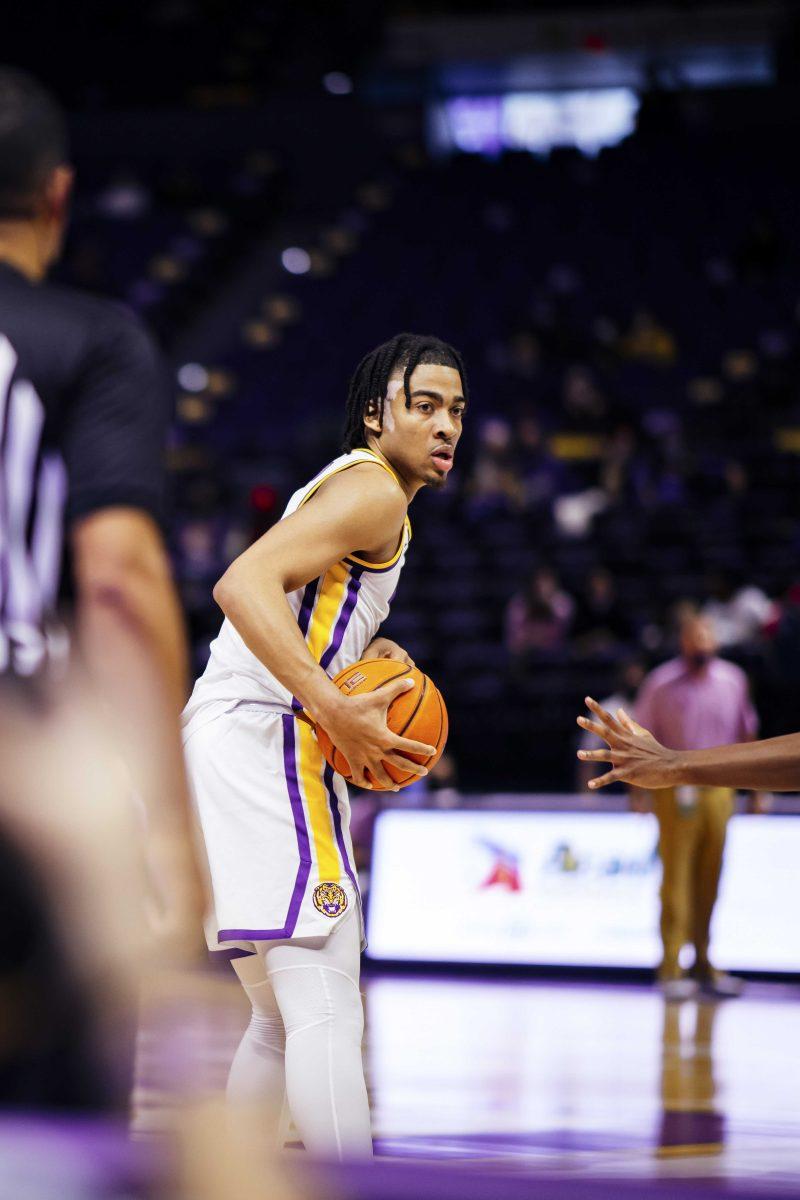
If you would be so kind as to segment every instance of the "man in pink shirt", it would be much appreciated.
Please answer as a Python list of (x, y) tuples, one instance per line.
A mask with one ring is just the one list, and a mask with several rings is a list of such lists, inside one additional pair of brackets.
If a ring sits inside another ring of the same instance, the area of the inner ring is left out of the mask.
[[(660, 833), (660, 852), (663, 868), (661, 892), (661, 933), (664, 953), (658, 976), (668, 999), (683, 999), (699, 986), (720, 995), (738, 994), (740, 982), (713, 970), (708, 957), (711, 919), (719, 885), (727, 823), (733, 809), (734, 790), (727, 787), (685, 786), (662, 789), (652, 792)], [(653, 670), (644, 681), (636, 701), (636, 718), (664, 747), (700, 750), (716, 745), (750, 741), (757, 735), (758, 719), (751, 702), (746, 674), (737, 666), (716, 656), (717, 646), (711, 622), (694, 612), (684, 617), (680, 631), (681, 655)], [(679, 966), (679, 953), (686, 943), (694, 945), (695, 963), (690, 977)]]

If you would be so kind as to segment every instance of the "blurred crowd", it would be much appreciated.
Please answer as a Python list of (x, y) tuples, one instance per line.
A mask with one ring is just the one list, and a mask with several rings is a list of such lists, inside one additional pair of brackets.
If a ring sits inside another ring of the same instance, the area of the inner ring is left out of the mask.
[[(591, 568), (582, 590), (573, 594), (563, 586), (556, 571), (546, 564), (533, 569), (523, 588), (508, 603), (505, 616), (505, 644), (516, 671), (534, 670), (537, 663), (562, 657), (609, 659), (618, 663), (636, 655), (650, 655), (671, 646), (670, 629), (638, 622), (628, 606), (620, 602), (615, 576), (604, 566)], [(760, 587), (719, 570), (708, 575), (699, 596), (675, 604), (675, 613), (690, 602), (699, 600), (701, 614), (709, 620), (718, 647), (724, 654), (754, 663), (769, 656), (770, 649), (776, 647), (782, 656), (795, 633), (797, 589), (793, 584), (781, 598), (771, 599)]]
[[(573, 774), (569, 751), (575, 705), (587, 689), (608, 695), (622, 662), (641, 654), (649, 664), (670, 655), (673, 610), (684, 599), (708, 608), (723, 650), (749, 669), (766, 733), (800, 724), (795, 664), (799, 657), (794, 570), (800, 511), (796, 243), (791, 179), (769, 138), (731, 141), (725, 107), (687, 109), (665, 137), (644, 106), (636, 136), (590, 160), (565, 148), (544, 161), (511, 152), (491, 161), (467, 155), (437, 162), (414, 142), (380, 139), (357, 123), (357, 114), (331, 98), (339, 141), (318, 135), (307, 161), (335, 168), (336, 185), (322, 197), (292, 131), (227, 122), (224, 152), (219, 132), (187, 118), (181, 142), (132, 127), (128, 165), (85, 145), (81, 197), (62, 275), (71, 282), (112, 293), (140, 310), (172, 351), (179, 399), (170, 453), (174, 484), (171, 547), (189, 625), (195, 671), (201, 671), (220, 619), (210, 589), (231, 559), (278, 518), (293, 488), (336, 454), (347, 378), (364, 351), (400, 326), (440, 333), (462, 349), (471, 377), (471, 409), (446, 496), (418, 498), (412, 512), (414, 539), (388, 630), (435, 678), (452, 706), (452, 744), (465, 788), (570, 788)], [(479, 752), (477, 735), (487, 724), (512, 751), (491, 763)], [(245, 268), (253, 246), (270, 244), (258, 282)], [(757, 201), (740, 184), (743, 168), (761, 181)], [(328, 109), (323, 103), (306, 127), (325, 131)], [(540, 729), (544, 749), (530, 757), (530, 729)], [(287, 207), (305, 216), (285, 227)], [(297, 241), (283, 264), (282, 239)]]

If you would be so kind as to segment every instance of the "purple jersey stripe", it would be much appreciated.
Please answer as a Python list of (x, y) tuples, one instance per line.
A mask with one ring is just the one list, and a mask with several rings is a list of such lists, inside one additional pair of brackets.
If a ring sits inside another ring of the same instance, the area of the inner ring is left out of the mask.
[(308, 583), (306, 587), (302, 598), (301, 605), (298, 615), (298, 623), (302, 634), (305, 637), (307, 633), (316, 598), (316, 594), (320, 581), (320, 577)]
[(324, 784), (328, 794), (337, 844), (345, 870), (353, 885), (358, 896), (360, 894), (357, 880), (349, 860), (343, 834), (340, 809), (334, 787), (333, 768), (326, 763), (323, 776)]
[(320, 665), (325, 671), (339, 651), (347, 628), (355, 608), (361, 584), (362, 569), (358, 567), (350, 567), (351, 575), (348, 585), (344, 602), (334, 629), (330, 644), (321, 657)]
[[(298, 624), (303, 637), (306, 636), (316, 601), (318, 588), (322, 577), (318, 578), (309, 582), (304, 591), (298, 616)], [(303, 707), (299, 700), (292, 696), (292, 708), (294, 712), (301, 712)]]
[(284, 735), (283, 744), (284, 766), (289, 797), (295, 825), (298, 848), (300, 859), (294, 887), (290, 901), (285, 924), (282, 928), (266, 930), (244, 929), (228, 929), (218, 931), (218, 942), (228, 941), (281, 939), (290, 937), (294, 931), (311, 869), (311, 857), (308, 832), (298, 780), (296, 760), (295, 717), (286, 713), (282, 718)]

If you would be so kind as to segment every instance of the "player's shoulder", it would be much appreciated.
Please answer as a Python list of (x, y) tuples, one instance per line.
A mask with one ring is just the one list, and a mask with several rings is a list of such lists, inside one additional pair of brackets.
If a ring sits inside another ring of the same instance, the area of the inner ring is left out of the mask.
[(651, 670), (644, 681), (643, 688), (652, 693), (675, 682), (682, 677), (685, 672), (685, 665), (679, 657), (667, 660)]
[(729, 683), (740, 683), (747, 682), (747, 675), (743, 668), (727, 659), (716, 657), (711, 660), (711, 667), (715, 677), (724, 682)]
[(395, 510), (404, 514), (408, 506), (408, 501), (396, 477), (377, 458), (346, 455), (335, 461), (323, 472), (320, 487), (329, 496), (348, 496), (378, 507), (382, 513), (389, 515)]

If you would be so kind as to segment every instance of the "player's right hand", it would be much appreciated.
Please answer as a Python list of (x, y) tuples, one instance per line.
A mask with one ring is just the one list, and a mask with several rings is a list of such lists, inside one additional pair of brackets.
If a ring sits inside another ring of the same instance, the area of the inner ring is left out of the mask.
[(389, 790), (398, 791), (398, 787), (386, 770), (384, 764), (388, 763), (404, 771), (423, 776), (427, 774), (427, 768), (404, 755), (415, 754), (428, 759), (435, 753), (435, 747), (394, 734), (387, 726), (387, 710), (394, 699), (413, 686), (413, 681), (407, 678), (400, 678), (372, 692), (351, 697), (341, 696), (341, 702), (321, 722), (333, 743), (350, 765), (352, 783), (368, 790), (372, 785), (367, 775), (367, 770), (376, 783)]

